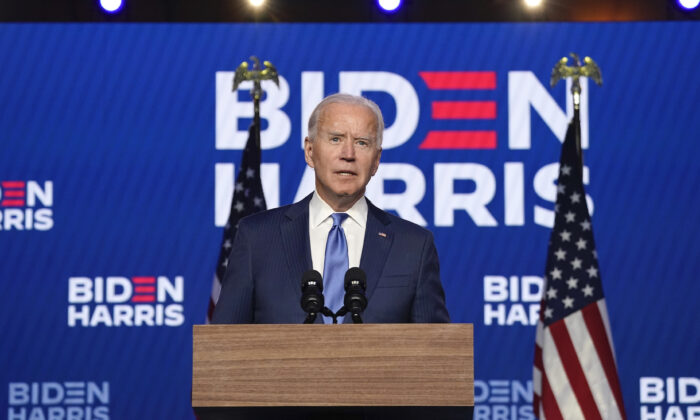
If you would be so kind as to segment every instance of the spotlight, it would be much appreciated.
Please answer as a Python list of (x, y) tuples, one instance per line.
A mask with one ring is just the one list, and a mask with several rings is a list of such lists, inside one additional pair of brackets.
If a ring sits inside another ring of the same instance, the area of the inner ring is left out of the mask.
[(401, 0), (377, 0), (378, 6), (386, 12), (392, 13), (396, 11), (397, 11), (401, 4)]
[(262, 6), (264, 4), (265, 0), (249, 0), (250, 5), (257, 8)]
[(100, 0), (100, 5), (103, 9), (104, 10), (109, 13), (116, 13), (122, 8), (123, 4), (122, 0)]
[(530, 8), (536, 8), (542, 5), (542, 0), (524, 0), (525, 5)]
[(678, 4), (683, 8), (687, 10), (691, 10), (697, 8), (700, 3), (700, 0), (678, 0)]

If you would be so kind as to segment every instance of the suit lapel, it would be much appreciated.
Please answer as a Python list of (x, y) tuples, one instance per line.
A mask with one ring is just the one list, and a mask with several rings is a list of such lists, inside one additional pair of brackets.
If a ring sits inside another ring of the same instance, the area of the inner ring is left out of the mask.
[(368, 209), (368, 214), (360, 267), (366, 273), (367, 279), (367, 283), (366, 296), (369, 301), (379, 281), (390, 249), (393, 241), (394, 233), (390, 224), (390, 220), (384, 212), (376, 207), (367, 199)]
[(297, 299), (301, 299), (301, 277), (304, 272), (313, 268), (311, 258), (309, 232), (308, 224), (309, 218), (309, 203), (311, 195), (290, 207), (285, 214), (286, 220), (280, 225), (282, 241), (287, 259), (288, 269), (288, 281), (292, 283), (292, 288), (297, 295)]

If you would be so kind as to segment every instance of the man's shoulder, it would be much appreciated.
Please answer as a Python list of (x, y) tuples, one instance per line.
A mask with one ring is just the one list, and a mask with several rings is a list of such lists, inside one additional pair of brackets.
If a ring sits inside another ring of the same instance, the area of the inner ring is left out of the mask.
[(375, 206), (368, 201), (371, 210), (370, 211), (384, 223), (390, 225), (393, 230), (403, 235), (407, 235), (410, 237), (421, 238), (432, 237), (432, 232), (425, 228), (415, 223), (383, 210)]
[(308, 211), (308, 200), (304, 199), (296, 203), (290, 204), (259, 212), (245, 217), (240, 220), (239, 227), (254, 229), (261, 229), (272, 226), (278, 226), (282, 221), (297, 217)]

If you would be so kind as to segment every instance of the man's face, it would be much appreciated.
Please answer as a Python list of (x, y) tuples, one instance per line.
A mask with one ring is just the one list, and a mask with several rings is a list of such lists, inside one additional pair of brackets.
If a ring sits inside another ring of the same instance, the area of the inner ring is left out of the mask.
[(365, 106), (341, 103), (331, 103), (322, 110), (317, 123), (316, 138), (311, 140), (307, 137), (305, 141), (305, 160), (315, 171), (317, 193), (336, 211), (346, 211), (364, 194), (365, 188), (370, 179), (376, 172), (380, 161), (381, 149), (377, 148), (376, 139), (377, 122), (374, 113)]

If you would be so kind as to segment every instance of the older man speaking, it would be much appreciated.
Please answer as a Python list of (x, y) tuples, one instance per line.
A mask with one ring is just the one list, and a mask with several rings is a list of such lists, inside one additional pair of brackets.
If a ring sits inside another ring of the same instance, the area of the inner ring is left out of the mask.
[[(297, 203), (255, 214), (241, 220), (231, 253), (219, 300), (212, 318), (212, 323), (300, 323), (305, 317), (300, 307), (302, 275), (311, 268), (323, 274), (325, 305), (334, 313), (343, 305), (344, 273), (351, 267), (360, 267), (367, 276), (366, 296), (368, 303), (362, 317), (365, 322), (378, 323), (431, 322), (449, 322), (439, 271), (439, 264), (432, 234), (423, 228), (379, 209), (364, 197), (366, 186), (380, 164), (382, 136), (384, 127), (381, 111), (375, 103), (365, 98), (346, 94), (334, 94), (323, 99), (312, 112), (304, 148), (305, 160), (315, 171), (315, 192)], [(333, 319), (324, 316), (316, 321), (330, 323)]]

